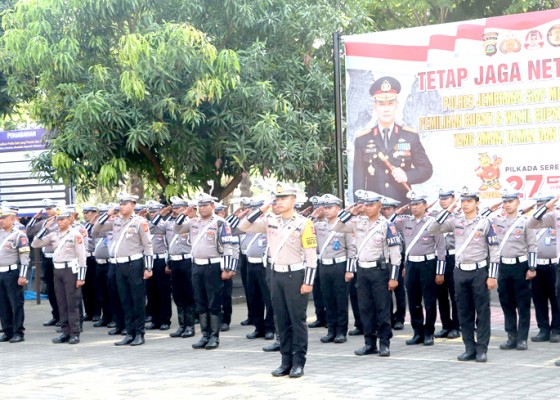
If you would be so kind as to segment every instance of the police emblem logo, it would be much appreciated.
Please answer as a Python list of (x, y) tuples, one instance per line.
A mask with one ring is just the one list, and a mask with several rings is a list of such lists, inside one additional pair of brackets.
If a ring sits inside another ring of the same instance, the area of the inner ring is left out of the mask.
[(560, 25), (558, 24), (554, 25), (548, 30), (547, 35), (547, 40), (550, 45), (554, 47), (559, 47), (560, 45)]
[(276, 193), (281, 194), (279, 193), (283, 193), (284, 189), (282, 185), (278, 184), (276, 187)]
[(498, 32), (488, 32), (483, 35), (483, 38), (484, 54), (488, 56), (492, 56), (496, 54), (497, 52), (497, 42), (499, 34)]
[(392, 87), (391, 86), (390, 82), (388, 80), (384, 80), (381, 86), (381, 90), (384, 92), (386, 92), (390, 91)]
[(510, 53), (516, 53), (520, 51), (522, 46), (521, 47), (521, 42), (510, 33), (501, 43), (499, 48), (501, 52), (505, 54)]
[(526, 37), (524, 45), (525, 49), (530, 50), (536, 50), (542, 48), (544, 45), (543, 37), (541, 32), (537, 30), (531, 30), (526, 36)]

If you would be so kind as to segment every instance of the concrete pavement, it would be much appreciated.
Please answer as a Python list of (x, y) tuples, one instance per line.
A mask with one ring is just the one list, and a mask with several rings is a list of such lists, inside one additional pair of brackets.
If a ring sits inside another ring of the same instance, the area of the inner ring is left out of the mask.
[[(529, 351), (501, 351), (497, 346), (505, 339), (501, 309), (492, 307), (492, 338), (486, 364), (457, 362), (455, 357), (465, 350), (461, 340), (437, 339), (434, 347), (406, 346), (404, 342), (413, 334), (407, 321), (404, 331), (396, 331), (391, 346), (391, 358), (374, 356), (356, 357), (353, 350), (363, 345), (363, 336), (352, 337), (344, 344), (323, 344), (318, 339), (326, 333), (325, 328), (309, 329), (310, 343), (305, 375), (302, 379), (274, 378), (269, 374), (280, 362), (279, 353), (263, 353), (260, 348), (271, 342), (262, 339), (247, 340), (244, 335), (252, 331), (252, 327), (243, 327), (239, 323), (246, 315), (245, 304), (235, 304), (231, 331), (222, 333), (220, 348), (214, 351), (194, 350), (190, 347), (199, 337), (174, 340), (167, 335), (177, 327), (175, 319), (171, 331), (150, 331), (146, 335), (146, 344), (138, 347), (117, 347), (112, 344), (121, 338), (108, 336), (106, 328), (93, 328), (91, 322), (86, 322), (80, 345), (51, 345), (51, 339), (57, 335), (52, 328), (44, 328), (41, 323), (49, 317), (48, 304), (37, 305), (33, 302), (26, 301), (26, 341), (19, 344), (0, 343), (0, 361), (1, 365), (0, 394), (2, 398), (33, 399), (179, 399), (183, 398), (230, 399), (375, 399), (379, 398), (406, 399), (428, 399), (445, 397), (478, 399), (556, 399), (560, 398), (560, 368), (554, 366), (554, 360), (560, 356), (560, 344), (529, 342)], [(308, 311), (309, 321), (313, 320), (313, 306), (310, 302)], [(531, 335), (537, 333), (536, 325), (533, 320)]]

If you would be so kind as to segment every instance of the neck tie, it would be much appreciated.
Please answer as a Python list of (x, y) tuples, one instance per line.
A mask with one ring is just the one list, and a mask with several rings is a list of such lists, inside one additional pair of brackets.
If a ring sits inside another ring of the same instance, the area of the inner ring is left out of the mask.
[(387, 152), (389, 145), (389, 130), (388, 128), (384, 128), (383, 131), (383, 136), (385, 149)]

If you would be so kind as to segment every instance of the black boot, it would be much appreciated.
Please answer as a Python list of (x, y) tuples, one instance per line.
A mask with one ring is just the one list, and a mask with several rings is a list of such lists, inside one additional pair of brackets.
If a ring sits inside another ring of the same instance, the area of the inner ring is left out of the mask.
[(192, 343), (192, 348), (195, 349), (201, 349), (205, 348), (210, 339), (210, 329), (209, 325), (208, 314), (204, 313), (199, 315), (199, 319), (201, 330), (202, 336), (197, 343), (193, 344)]
[(174, 338), (181, 337), (181, 336), (184, 332), (186, 327), (185, 322), (184, 309), (185, 308), (181, 306), (177, 306), (177, 310), (179, 326), (175, 332), (169, 334), (169, 336)]
[(206, 346), (206, 350), (211, 350), (215, 349), (219, 347), (219, 335), (222, 323), (222, 315), (216, 315), (210, 314), (210, 321), (211, 335), (209, 340)]
[(508, 340), (500, 345), (499, 348), (503, 350), (507, 350), (516, 349), (517, 347), (517, 340), (515, 336), (510, 334), (508, 334)]

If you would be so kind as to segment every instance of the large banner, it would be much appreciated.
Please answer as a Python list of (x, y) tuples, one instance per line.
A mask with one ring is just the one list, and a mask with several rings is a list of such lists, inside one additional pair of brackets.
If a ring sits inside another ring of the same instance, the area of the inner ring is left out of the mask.
[(482, 201), (494, 202), (504, 188), (520, 191), (527, 200), (539, 192), (558, 193), (560, 188), (560, 147), (558, 130), (560, 118), (560, 9), (547, 11), (344, 37), (346, 55), (348, 168), (350, 200), (357, 189), (371, 190), (406, 203), (406, 193), (411, 189), (435, 199), (440, 188), (459, 190), (463, 187), (480, 191)]

